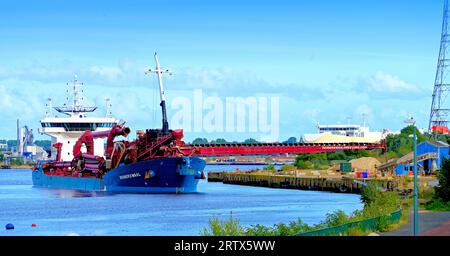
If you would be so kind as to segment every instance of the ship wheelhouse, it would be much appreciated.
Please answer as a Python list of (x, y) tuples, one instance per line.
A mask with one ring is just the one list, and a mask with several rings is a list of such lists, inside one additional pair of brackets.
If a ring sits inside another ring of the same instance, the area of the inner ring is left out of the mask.
[[(51, 100), (49, 100), (47, 116), (40, 121), (41, 127), (40, 132), (49, 136), (52, 138), (52, 145), (56, 143), (62, 143), (61, 156), (61, 161), (71, 161), (73, 158), (73, 147), (78, 139), (86, 130), (95, 131), (107, 131), (120, 122), (115, 118), (111, 117), (109, 110), (110, 105), (107, 105), (107, 116), (103, 117), (92, 117), (88, 116), (88, 113), (92, 113), (98, 108), (94, 106), (83, 106), (81, 93), (79, 87), (83, 84), (78, 82), (76, 76), (72, 84), (73, 96), (73, 101), (71, 107), (66, 104), (61, 107), (51, 107)], [(94, 154), (98, 156), (104, 156), (104, 139), (99, 138), (94, 140)], [(52, 109), (67, 116), (61, 117), (52, 114)], [(56, 154), (56, 149), (52, 147), (51, 158), (55, 160)]]

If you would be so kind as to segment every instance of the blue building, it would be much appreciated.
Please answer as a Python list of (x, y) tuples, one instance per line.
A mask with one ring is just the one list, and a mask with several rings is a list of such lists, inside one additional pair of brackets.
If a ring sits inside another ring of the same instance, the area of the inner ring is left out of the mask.
[[(444, 158), (449, 158), (449, 152), (450, 148), (449, 144), (446, 143), (441, 141), (437, 141), (433, 142), (428, 141), (422, 143), (417, 146), (417, 156), (424, 156), (427, 154), (435, 153), (436, 155), (435, 161), (436, 165), (436, 169), (439, 170), (441, 166), (442, 160)], [(424, 169), (426, 173), (430, 172), (433, 168), (432, 163), (433, 165), (433, 158), (428, 158), (421, 161), (419, 163)]]
[[(441, 141), (437, 141), (433, 142), (428, 141), (420, 143), (417, 147), (417, 155), (418, 169), (426, 174), (429, 174), (435, 170), (439, 170), (443, 159), (445, 158), (449, 158), (449, 154), (450, 146), (446, 143)], [(412, 152), (397, 160), (396, 171), (396, 175), (406, 175), (413, 170), (413, 152)]]

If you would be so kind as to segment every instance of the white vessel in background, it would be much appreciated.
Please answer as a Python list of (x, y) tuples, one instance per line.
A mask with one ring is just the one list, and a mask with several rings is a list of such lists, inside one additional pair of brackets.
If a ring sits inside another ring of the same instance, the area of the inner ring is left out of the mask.
[(389, 131), (385, 129), (381, 132), (375, 131), (370, 131), (369, 127), (365, 126), (366, 125), (344, 124), (322, 125), (318, 124), (317, 126), (318, 132), (314, 134), (304, 134), (304, 141), (311, 143), (338, 143), (361, 142), (365, 142), (369, 143), (378, 142), (386, 138)]
[[(50, 136), (52, 140), (52, 145), (58, 143), (62, 143), (61, 156), (61, 161), (70, 161), (74, 158), (72, 150), (74, 145), (78, 139), (86, 130), (95, 131), (108, 131), (115, 125), (119, 123), (119, 120), (110, 116), (109, 109), (109, 99), (106, 99), (107, 103), (107, 112), (105, 117), (92, 117), (88, 116), (88, 113), (92, 113), (98, 108), (94, 106), (83, 106), (83, 100), (82, 91), (80, 88), (83, 84), (78, 82), (76, 74), (71, 85), (72, 95), (72, 100), (71, 104), (65, 104), (61, 107), (56, 107), (52, 108), (51, 99), (48, 100), (46, 117), (40, 121), (42, 128), (38, 131), (41, 133)], [(104, 156), (104, 138), (99, 138), (94, 140), (94, 153), (98, 156)], [(54, 161), (57, 154), (57, 149), (52, 146), (51, 157)], [(53, 109), (60, 113), (65, 115), (63, 118), (53, 114)]]

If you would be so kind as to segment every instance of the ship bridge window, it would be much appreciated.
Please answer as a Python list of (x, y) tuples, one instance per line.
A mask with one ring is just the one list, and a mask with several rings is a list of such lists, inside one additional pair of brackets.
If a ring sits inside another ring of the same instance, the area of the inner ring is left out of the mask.
[(114, 124), (112, 123), (97, 123), (97, 127), (106, 128), (112, 127)]
[(55, 128), (62, 127), (67, 131), (81, 131), (90, 130), (92, 131), (99, 127), (104, 128), (108, 128), (113, 127), (114, 123), (42, 123), (42, 127), (46, 128), (48, 127)]

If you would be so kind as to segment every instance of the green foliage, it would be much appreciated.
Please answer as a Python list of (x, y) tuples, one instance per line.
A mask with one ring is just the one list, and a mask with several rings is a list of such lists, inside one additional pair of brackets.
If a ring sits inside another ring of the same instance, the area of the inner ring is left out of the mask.
[(418, 196), (419, 199), (432, 200), (435, 196), (435, 192), (433, 188), (426, 188), (424, 189), (419, 187), (419, 191)]
[(438, 176), (439, 183), (435, 190), (436, 199), (440, 199), (444, 202), (446, 203), (450, 201), (450, 159), (449, 159), (444, 158), (441, 165), (441, 170), (439, 171)]
[(193, 140), (192, 143), (192, 144), (196, 145), (201, 144), (207, 144), (209, 143), (207, 139), (205, 138), (197, 138)]
[(11, 159), (10, 162), (11, 165), (17, 165), (15, 166), (19, 165), (23, 165), (25, 163), (20, 159)]
[(213, 140), (209, 143), (214, 144), (226, 144), (228, 143), (225, 139), (221, 138), (217, 138), (219, 139)]
[(296, 164), (297, 162), (308, 161), (327, 161), (327, 153), (318, 153), (316, 154), (303, 154), (297, 155), (296, 160)]
[(317, 228), (317, 226), (311, 226), (307, 224), (303, 223), (301, 219), (296, 220), (298, 221), (292, 221), (287, 224), (282, 223), (276, 224), (272, 227), (267, 227), (260, 225), (252, 225), (251, 227), (247, 228), (245, 232), (247, 236), (284, 236), (295, 235), (300, 233), (307, 232), (311, 231)]
[(303, 161), (305, 162), (296, 162), (296, 165), (298, 169), (312, 169), (314, 168), (314, 164), (312, 162), (308, 161)]
[(292, 144), (297, 143), (297, 138), (295, 137), (290, 137), (289, 139), (283, 142), (284, 143), (288, 143)]
[(425, 204), (425, 208), (426, 210), (435, 211), (440, 211), (445, 212), (450, 211), (450, 202), (445, 202), (441, 200), (443, 199), (437, 198), (439, 199), (435, 199)]
[(296, 169), (296, 167), (292, 165), (284, 165), (281, 167), (281, 171), (291, 171)]
[(276, 170), (274, 165), (272, 164), (270, 164), (266, 166), (265, 165), (264, 170), (272, 171)]
[(250, 139), (247, 139), (242, 143), (247, 144), (256, 144), (261, 143), (256, 140), (252, 138), (248, 138)]
[(332, 227), (342, 225), (351, 222), (351, 216), (346, 215), (342, 210), (339, 210), (335, 212), (330, 214), (327, 214), (326, 220), (320, 224), (324, 226), (325, 227)]
[(230, 213), (230, 218), (227, 220), (223, 221), (219, 219), (219, 218), (215, 216), (211, 219), (209, 220), (209, 224), (208, 228), (204, 228), (202, 232), (201, 233), (202, 236), (241, 236), (245, 235), (245, 232), (243, 227), (241, 226), (238, 218), (233, 218), (232, 213)]
[(348, 158), (346, 154), (342, 151), (338, 151), (334, 152), (331, 152), (327, 154), (327, 160), (331, 161), (336, 160), (346, 160)]
[(364, 205), (368, 205), (377, 199), (377, 197), (380, 192), (379, 192), (377, 184), (374, 182), (368, 182), (366, 187), (365, 185), (361, 191), (361, 199), (360, 199)]
[(257, 225), (253, 225), (249, 228), (246, 231), (246, 235), (249, 236), (274, 236), (274, 233), (273, 228), (268, 227), (258, 224)]
[(363, 157), (371, 157), (369, 156), (378, 157), (380, 153), (376, 150), (369, 151), (365, 150), (356, 151), (346, 150), (343, 151), (329, 152), (325, 153), (307, 154), (303, 154), (297, 155), (296, 159), (295, 164), (299, 169), (316, 169), (321, 170), (328, 169), (331, 161), (347, 161)]
[(364, 209), (363, 214), (367, 217), (374, 217), (380, 215), (380, 214), (385, 215), (397, 209), (401, 203), (401, 199), (399, 195), (395, 192), (391, 191), (387, 192), (382, 192), (379, 188), (377, 181), (369, 181), (367, 186), (364, 187), (361, 192), (361, 200), (364, 204)]
[[(412, 151), (413, 145), (413, 139), (411, 135), (413, 134), (414, 130), (413, 126), (407, 126), (401, 130), (400, 134), (396, 135), (391, 135), (393, 134), (387, 136), (386, 141), (388, 152), (392, 152), (388, 158), (390, 159), (394, 157), (399, 157), (404, 155)], [(430, 140), (428, 137), (420, 133), (420, 132), (416, 127), (417, 144), (422, 142)]]
[(388, 215), (399, 208), (401, 201), (397, 193), (393, 192), (381, 192), (375, 184), (370, 184), (365, 191), (365, 205), (363, 211), (357, 211), (350, 215), (346, 215), (343, 211), (339, 210), (328, 214), (325, 220), (318, 224), (313, 225), (304, 224), (300, 218), (296, 221), (292, 221), (287, 224), (281, 223), (276, 224), (272, 227), (268, 227), (260, 225), (253, 225), (248, 228), (240, 227), (238, 219), (231, 218), (226, 221), (220, 221), (216, 216), (209, 220), (209, 227), (204, 229), (202, 234), (207, 236), (216, 235), (268, 236), (284, 236), (293, 235), (328, 228), (339, 226), (357, 221), (371, 219), (376, 217), (378, 220), (374, 226), (365, 227), (358, 225), (346, 231), (345, 235), (366, 235), (370, 229), (372, 231), (387, 231), (391, 226), (391, 222)]

